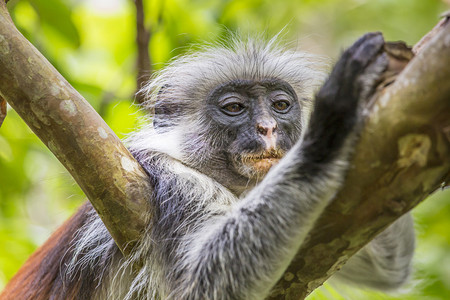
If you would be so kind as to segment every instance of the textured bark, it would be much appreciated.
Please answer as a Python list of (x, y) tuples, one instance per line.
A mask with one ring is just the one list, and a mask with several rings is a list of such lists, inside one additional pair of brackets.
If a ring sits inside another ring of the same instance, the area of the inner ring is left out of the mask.
[(450, 24), (447, 18), (427, 37), (426, 44), (422, 41), (416, 51), (420, 50), (416, 57), (412, 59), (393, 84), (381, 90), (374, 98), (367, 117), (366, 124), (356, 148), (354, 157), (343, 187), (332, 204), (323, 213), (282, 278), (272, 290), (272, 295), (267, 299), (303, 299), (339, 269), (350, 257), (395, 220), (418, 204), (423, 199), (450, 180)]
[(34, 132), (55, 155), (72, 175), (90, 200), (121, 250), (125, 253), (132, 249), (133, 244), (138, 238), (147, 221), (146, 216), (150, 210), (146, 196), (150, 191), (147, 175), (118, 138), (89, 104), (17, 30), (9, 17), (5, 3), (1, 0), (0, 5), (0, 94), (23, 119)]

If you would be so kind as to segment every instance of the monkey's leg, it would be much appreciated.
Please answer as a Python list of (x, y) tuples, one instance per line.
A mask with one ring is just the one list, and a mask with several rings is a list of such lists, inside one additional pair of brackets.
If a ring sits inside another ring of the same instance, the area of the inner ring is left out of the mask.
[(351, 258), (349, 260), (338, 273), (333, 276), (332, 283), (335, 280), (358, 285), (387, 291), (399, 288), (408, 280), (411, 272), (413, 255), (415, 246), (415, 238), (412, 215), (408, 213), (395, 222)]

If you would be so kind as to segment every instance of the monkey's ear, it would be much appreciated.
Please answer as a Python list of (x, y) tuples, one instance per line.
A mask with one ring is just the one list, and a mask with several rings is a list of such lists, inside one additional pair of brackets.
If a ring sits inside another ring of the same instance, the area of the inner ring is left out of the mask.
[(153, 125), (155, 129), (159, 129), (174, 126), (176, 118), (180, 114), (180, 110), (178, 104), (170, 96), (170, 90), (171, 86), (168, 84), (164, 84), (160, 89), (157, 94), (156, 100), (154, 104), (154, 110)]

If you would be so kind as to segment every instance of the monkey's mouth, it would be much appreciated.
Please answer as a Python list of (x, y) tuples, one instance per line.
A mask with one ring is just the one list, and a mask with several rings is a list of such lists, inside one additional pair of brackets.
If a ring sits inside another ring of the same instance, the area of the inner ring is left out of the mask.
[(284, 151), (275, 149), (270, 149), (272, 150), (265, 151), (261, 153), (255, 154), (254, 153), (241, 155), (241, 161), (244, 167), (251, 169), (251, 173), (255, 173), (257, 175), (265, 175), (269, 171), (271, 167), (278, 163), (285, 153)]

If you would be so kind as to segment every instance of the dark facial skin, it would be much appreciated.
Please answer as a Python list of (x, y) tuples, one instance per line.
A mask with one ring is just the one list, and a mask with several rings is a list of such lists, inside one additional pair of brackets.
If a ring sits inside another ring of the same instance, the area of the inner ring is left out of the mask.
[[(223, 172), (230, 171), (235, 174), (231, 178), (243, 177), (247, 184), (252, 181), (259, 181), (268, 171), (293, 145), (299, 138), (301, 131), (300, 123), (301, 119), (300, 105), (296, 94), (290, 85), (283, 81), (274, 79), (269, 79), (261, 81), (239, 80), (229, 82), (214, 89), (210, 94), (207, 101), (207, 108), (208, 116), (211, 121), (212, 132), (220, 132), (219, 136), (215, 136), (213, 149), (217, 151), (215, 156), (224, 158), (208, 163), (210, 167)], [(220, 178), (228, 178), (226, 174)]]

